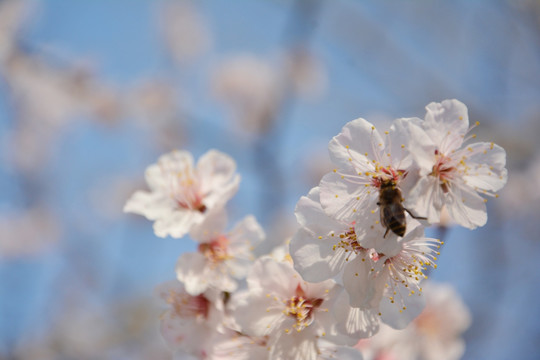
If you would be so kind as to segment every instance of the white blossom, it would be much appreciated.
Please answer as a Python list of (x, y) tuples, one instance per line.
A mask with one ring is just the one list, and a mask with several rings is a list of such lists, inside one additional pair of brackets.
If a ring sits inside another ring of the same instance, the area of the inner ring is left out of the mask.
[[(391, 230), (385, 222), (385, 216), (381, 215), (380, 196), (382, 187), (390, 184), (397, 194), (401, 195), (397, 207), (406, 196), (408, 190), (415, 180), (412, 160), (405, 145), (407, 141), (405, 129), (408, 123), (420, 121), (417, 119), (397, 119), (386, 133), (384, 139), (371, 123), (361, 118), (352, 121), (345, 125), (340, 133), (329, 142), (329, 150), (332, 161), (337, 168), (322, 178), (320, 185), (320, 200), (323, 208), (328, 215), (336, 219), (352, 223), (354, 220), (357, 233), (366, 233), (375, 227)], [(397, 235), (393, 229), (386, 234), (385, 238), (396, 240)], [(409, 218), (406, 209), (402, 209), (403, 215)]]
[(465, 145), (466, 141), (477, 136), (473, 134), (467, 137), (467, 133), (479, 123), (469, 128), (469, 120), (466, 105), (456, 100), (446, 100), (441, 103), (430, 103), (426, 108), (427, 112), (424, 122), (408, 123), (408, 130), (410, 138), (409, 148), (419, 168), (419, 179), (405, 200), (407, 206), (422, 216), (427, 217), (430, 223), (439, 222), (442, 206), (446, 205), (449, 215), (458, 224), (471, 229), (484, 225), (487, 221), (486, 200), (480, 195), (497, 196), (495, 192), (501, 189), (507, 181), (506, 156), (504, 149), (494, 143), (482, 142)]
[(203, 222), (207, 215), (212, 209), (222, 207), (236, 193), (241, 178), (235, 172), (236, 166), (234, 160), (227, 155), (215, 150), (210, 150), (200, 158), (196, 166), (194, 168), (192, 155), (186, 151), (175, 151), (161, 156), (156, 164), (151, 165), (146, 169), (145, 176), (150, 191), (138, 191), (133, 194), (124, 207), (124, 211), (139, 214), (154, 222), (154, 231), (157, 236), (162, 237), (169, 235), (176, 238), (180, 238), (190, 231), (193, 227)]
[(192, 295), (197, 295), (204, 292), (209, 288), (229, 292), (236, 291), (238, 284), (235, 279), (241, 279), (245, 277), (249, 268), (255, 259), (252, 252), (254, 246), (263, 241), (265, 235), (262, 229), (253, 216), (247, 216), (243, 219), (229, 232), (225, 232), (226, 220), (226, 214), (222, 209), (210, 213), (202, 224), (192, 230), (191, 237), (198, 242), (198, 253), (183, 253), (178, 260), (176, 267), (177, 278), (185, 284), (186, 291)]
[(217, 331), (223, 329), (223, 324), (225, 321), (224, 306), (219, 293), (215, 292), (209, 292), (193, 296), (187, 293), (182, 283), (175, 280), (160, 285), (156, 290), (157, 294), (164, 302), (167, 308), (161, 317), (161, 332), (168, 345), (175, 351), (183, 351), (193, 355), (199, 358), (203, 358), (207, 355), (212, 344), (212, 338)]
[(355, 340), (344, 336), (339, 336), (335, 329), (335, 321), (329, 309), (337, 294), (341, 291), (341, 287), (331, 280), (318, 283), (308, 283), (302, 279), (289, 262), (278, 262), (269, 257), (262, 257), (256, 261), (247, 279), (249, 289), (236, 297), (237, 304), (233, 315), (244, 333), (250, 336), (267, 336), (270, 350), (270, 359), (318, 359), (319, 349), (317, 342), (320, 337), (326, 337), (335, 341), (349, 343)]
[(369, 346), (372, 352), (380, 355), (385, 354), (389, 357), (407, 360), (456, 360), (461, 358), (465, 349), (465, 344), (460, 335), (470, 326), (471, 317), (467, 308), (453, 288), (448, 284), (426, 283), (425, 288), (426, 306), (422, 313), (417, 317), (404, 330), (398, 331), (386, 326), (381, 327), (381, 331), (371, 339)]

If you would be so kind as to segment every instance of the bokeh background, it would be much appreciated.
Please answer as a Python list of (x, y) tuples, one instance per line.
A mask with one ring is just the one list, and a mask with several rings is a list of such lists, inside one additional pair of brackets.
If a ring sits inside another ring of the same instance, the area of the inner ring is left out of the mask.
[(480, 121), (477, 139), (497, 142), (508, 151), (509, 182), (498, 198), (488, 202), (489, 218), (487, 226), (473, 231), (450, 227), (444, 236), (446, 243), (432, 279), (453, 284), (471, 310), (474, 323), (464, 335), (467, 345), (464, 359), (537, 359), (540, 353), (540, 267), (540, 39), (540, 1), (534, 0), (376, 1), (330, 0), (66, 1), (0, 0), (0, 359), (168, 359), (172, 358), (157, 330), (160, 311), (152, 296), (156, 284), (174, 278), (174, 264), (181, 253), (195, 248), (188, 239), (155, 238), (150, 222), (139, 216), (121, 213), (124, 202), (135, 189), (144, 188), (144, 169), (162, 154), (173, 149), (187, 149), (197, 157), (213, 147), (234, 156), (242, 179), (240, 190), (229, 206), (231, 222), (251, 213), (259, 219), (269, 236), (265, 251), (295, 232), (294, 204), (330, 169), (326, 145), (345, 123), (360, 116), (384, 128), (396, 117), (424, 116), (426, 104), (454, 97), (468, 105), (471, 121)]

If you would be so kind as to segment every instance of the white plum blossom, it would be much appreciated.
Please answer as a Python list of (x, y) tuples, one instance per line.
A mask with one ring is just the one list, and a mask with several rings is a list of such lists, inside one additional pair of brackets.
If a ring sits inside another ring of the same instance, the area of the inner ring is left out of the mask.
[[(417, 311), (404, 309), (421, 309), (422, 304), (411, 295), (420, 293), (420, 281), (425, 278), (424, 271), (426, 266), (436, 267), (435, 262), (441, 241), (424, 237), (423, 228), (414, 218), (410, 220), (408, 230), (402, 238), (384, 239), (384, 229), (378, 225), (362, 236), (357, 234), (353, 223), (349, 224), (328, 217), (323, 211), (318, 201), (319, 189), (314, 187), (306, 197), (302, 197), (298, 203), (296, 211), (298, 222), (302, 227), (291, 241), (290, 248), (295, 268), (307, 281), (321, 281), (336, 277), (342, 281), (350, 299), (348, 303), (354, 308), (359, 308), (357, 315), (366, 319), (360, 321), (364, 327), (348, 331), (356, 336), (362, 337), (374, 335), (379, 319), (374, 325), (372, 313), (380, 314), (383, 321), (401, 329), (413, 319)], [(342, 317), (357, 316), (343, 313)]]
[(215, 150), (210, 150), (201, 157), (195, 167), (192, 155), (186, 151), (175, 151), (161, 156), (156, 164), (151, 165), (146, 169), (145, 176), (150, 191), (138, 191), (133, 194), (124, 207), (124, 211), (139, 214), (154, 222), (154, 231), (157, 236), (162, 237), (169, 235), (175, 238), (180, 238), (190, 231), (193, 227), (203, 222), (208, 213), (215, 208), (221, 208), (236, 193), (240, 179), (239, 175), (235, 174), (236, 165), (233, 159), (227, 155)]
[(410, 123), (407, 130), (410, 138), (409, 145), (413, 157), (419, 168), (419, 179), (405, 200), (408, 207), (427, 218), (430, 223), (439, 222), (442, 206), (446, 205), (449, 214), (456, 223), (470, 229), (485, 225), (487, 220), (486, 201), (481, 195), (496, 196), (495, 192), (501, 189), (507, 181), (506, 156), (504, 149), (494, 143), (482, 142), (465, 145), (466, 140), (477, 137), (473, 134), (467, 137), (467, 133), (479, 123), (469, 127), (469, 120), (466, 105), (456, 100), (446, 100), (441, 103), (431, 103), (426, 106), (427, 113), (423, 122)]
[(237, 295), (234, 316), (241, 328), (243, 333), (250, 336), (268, 337), (268, 346), (270, 350), (270, 359), (318, 359), (320, 351), (317, 342), (320, 337), (348, 343), (355, 340), (344, 336), (339, 336), (335, 330), (335, 321), (329, 309), (337, 294), (341, 291), (341, 287), (333, 280), (329, 280), (317, 283), (309, 283), (303, 280), (289, 262), (278, 262), (269, 257), (261, 257), (255, 262), (247, 279), (248, 287), (247, 292)]
[(409, 360), (456, 360), (461, 358), (465, 349), (465, 344), (460, 335), (470, 326), (471, 317), (467, 308), (453, 288), (448, 284), (426, 283), (425, 288), (426, 306), (423, 312), (408, 326), (403, 330), (397, 331), (389, 327), (383, 326), (378, 334), (373, 337), (369, 343), (370, 351), (380, 356), (384, 355), (390, 358)]
[(319, 201), (320, 195), (320, 188), (316, 187), (298, 201), (295, 212), (300, 228), (290, 242), (290, 253), (293, 260), (295, 269), (300, 273), (304, 280), (311, 282), (319, 282), (333, 278), (342, 272), (347, 262), (354, 261), (358, 255), (369, 258), (368, 249), (361, 247), (356, 240), (356, 236), (353, 222), (340, 221), (330, 217), (324, 212)]
[(236, 290), (238, 285), (236, 279), (244, 279), (255, 258), (252, 252), (254, 246), (263, 241), (265, 236), (264, 232), (253, 216), (247, 216), (243, 219), (229, 232), (225, 232), (226, 214), (222, 209), (208, 214), (204, 222), (191, 231), (191, 237), (198, 242), (198, 253), (183, 253), (177, 261), (176, 272), (178, 280), (184, 283), (187, 292), (192, 295), (197, 295), (204, 292), (209, 288), (227, 292), (232, 292)]
[(204, 358), (208, 354), (209, 350), (212, 345), (211, 338), (222, 326), (224, 322), (224, 306), (219, 293), (213, 292), (209, 292), (195, 296), (188, 294), (185, 290), (183, 284), (175, 280), (161, 284), (156, 290), (158, 296), (164, 301), (167, 308), (161, 317), (161, 332), (168, 345), (175, 351), (183, 351), (199, 358)]
[(382, 235), (383, 229), (378, 230), (379, 234), (363, 245), (370, 247), (369, 259), (364, 258), (360, 261), (352, 261), (344, 268), (343, 282), (349, 296), (351, 306), (366, 309), (372, 309), (377, 308), (382, 321), (394, 328), (399, 329), (403, 328), (419, 314), (423, 307), (423, 303), (421, 282), (427, 277), (424, 273), (428, 266), (435, 268), (441, 241), (425, 237), (423, 227), (415, 220), (411, 219), (406, 234), (396, 242), (386, 241)]
[[(346, 124), (340, 133), (329, 142), (329, 152), (332, 161), (337, 168), (322, 178), (320, 185), (320, 200), (323, 208), (328, 215), (338, 220), (342, 220), (350, 223), (354, 221), (357, 232), (366, 232), (370, 230), (372, 225), (389, 230), (389, 226), (385, 225), (379, 204), (381, 187), (391, 185), (402, 197), (406, 197), (407, 190), (414, 182), (414, 175), (417, 171), (411, 171), (414, 165), (407, 149), (407, 134), (405, 130), (410, 122), (417, 123), (420, 119), (397, 119), (385, 133), (384, 138), (370, 122), (360, 118)], [(389, 231), (386, 237), (395, 239), (397, 235)], [(404, 199), (400, 198), (399, 204)]]

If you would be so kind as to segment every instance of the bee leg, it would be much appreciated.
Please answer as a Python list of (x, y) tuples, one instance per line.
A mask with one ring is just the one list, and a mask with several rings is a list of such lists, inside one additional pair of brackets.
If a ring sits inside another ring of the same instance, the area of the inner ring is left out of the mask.
[(415, 216), (411, 211), (406, 208), (404, 208), (405, 212), (406, 210), (412, 218), (416, 219), (427, 220), (427, 219), (428, 218), (424, 217)]
[(383, 237), (384, 238), (386, 238), (386, 236), (388, 233), (390, 229), (388, 226), (386, 229), (386, 231)]

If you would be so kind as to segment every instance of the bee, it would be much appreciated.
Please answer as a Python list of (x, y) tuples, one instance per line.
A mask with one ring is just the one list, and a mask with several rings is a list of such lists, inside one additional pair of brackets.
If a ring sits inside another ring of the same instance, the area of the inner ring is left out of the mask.
[(385, 237), (391, 229), (398, 236), (403, 237), (406, 231), (406, 224), (405, 211), (407, 211), (413, 218), (426, 220), (426, 217), (418, 217), (414, 215), (402, 205), (403, 200), (401, 192), (396, 183), (392, 178), (387, 180), (382, 180), (380, 186), (378, 206), (380, 206), (380, 222), (386, 229), (384, 236)]

